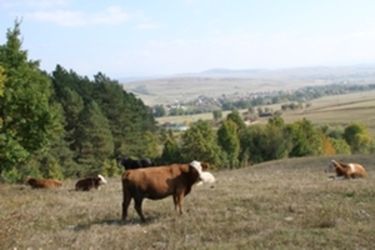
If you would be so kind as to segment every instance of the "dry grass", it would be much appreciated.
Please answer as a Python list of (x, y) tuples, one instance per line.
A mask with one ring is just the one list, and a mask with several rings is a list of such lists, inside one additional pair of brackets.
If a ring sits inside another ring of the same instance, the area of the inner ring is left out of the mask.
[(238, 170), (226, 170), (215, 173), (218, 180), (214, 187), (205, 186), (195, 187), (192, 193), (186, 198), (184, 206), (185, 214), (180, 216), (174, 212), (171, 198), (159, 201), (145, 201), (144, 210), (148, 223), (142, 225), (132, 206), (129, 210), (130, 221), (124, 224), (120, 220), (121, 198), (121, 188), (119, 178), (110, 179), (109, 184), (101, 190), (92, 192), (77, 192), (68, 190), (73, 187), (74, 181), (67, 181), (62, 189), (50, 190), (33, 190), (21, 185), (0, 185), (0, 249), (25, 249), (29, 247), (48, 249), (375, 249), (375, 156), (345, 156), (338, 159), (359, 161), (369, 168), (369, 179), (338, 181), (328, 180), (327, 175), (322, 171), (329, 161), (327, 157), (291, 159), (266, 163)]

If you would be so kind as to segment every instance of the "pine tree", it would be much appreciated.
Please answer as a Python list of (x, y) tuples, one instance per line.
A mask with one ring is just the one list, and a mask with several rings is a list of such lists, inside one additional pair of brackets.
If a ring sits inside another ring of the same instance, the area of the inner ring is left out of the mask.
[(52, 91), (50, 79), (39, 68), (39, 62), (28, 60), (27, 52), (21, 49), (20, 28), (20, 23), (16, 21), (13, 29), (9, 29), (7, 33), (7, 40), (5, 44), (0, 46), (0, 67), (2, 68), (1, 77), (3, 86), (2, 89), (3, 93), (0, 96), (0, 119), (1, 123), (0, 132), (0, 157), (1, 167), (0, 172), (11, 169), (13, 167), (19, 167), (21, 163), (25, 164), (31, 155), (38, 151), (47, 150), (52, 140), (62, 132), (58, 123), (60, 114), (57, 108), (51, 101)]
[(77, 144), (77, 162), (80, 164), (85, 165), (85, 172), (91, 172), (100, 171), (104, 160), (110, 158), (113, 154), (114, 147), (112, 135), (109, 126), (108, 121), (101, 111), (98, 105), (93, 100), (86, 105), (81, 114), (78, 128), (76, 132)]

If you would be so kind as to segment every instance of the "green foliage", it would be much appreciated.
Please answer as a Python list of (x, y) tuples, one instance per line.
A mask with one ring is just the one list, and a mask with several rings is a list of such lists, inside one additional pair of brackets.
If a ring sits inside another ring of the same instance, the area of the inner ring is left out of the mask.
[(153, 113), (154, 117), (161, 117), (165, 116), (167, 112), (166, 111), (163, 105), (155, 105), (153, 109)]
[(143, 151), (143, 155), (144, 155), (151, 158), (157, 158), (160, 154), (159, 145), (159, 141), (156, 135), (155, 134), (150, 132), (151, 131), (146, 131), (143, 136), (142, 141), (143, 141), (145, 145), (145, 149)]
[(2, 68), (3, 93), (0, 97), (0, 118), (2, 125), (0, 128), (0, 162), (2, 162), (0, 172), (11, 168), (18, 167), (22, 164), (26, 164), (30, 155), (39, 151), (48, 150), (50, 141), (54, 139), (61, 131), (59, 128), (59, 114), (57, 108), (51, 101), (52, 94), (51, 81), (39, 68), (38, 62), (29, 61), (27, 57), (27, 52), (21, 49), (20, 28), (19, 30), (20, 23), (16, 22), (14, 28), (7, 31), (7, 41), (5, 45), (0, 46), (0, 65)]
[(345, 128), (345, 129), (343, 137), (350, 147), (352, 152), (355, 153), (367, 153), (371, 150), (371, 146), (373, 142), (371, 137), (368, 132), (367, 127), (366, 129), (365, 125), (354, 123)]
[(12, 183), (19, 182), (22, 180), (22, 176), (17, 169), (18, 168), (12, 167), (1, 172), (1, 180)]
[(294, 157), (298, 157), (310, 155), (318, 155), (322, 153), (322, 137), (319, 131), (315, 128), (311, 122), (306, 119), (304, 119), (287, 126), (287, 131), (288, 135), (291, 139), (292, 146), (288, 156)]
[(240, 142), (238, 132), (237, 124), (230, 119), (229, 119), (225, 121), (224, 121), (219, 129), (217, 133), (218, 137), (218, 142), (223, 151), (225, 152), (229, 163), (229, 168), (234, 168), (239, 167), (239, 162)]
[(182, 145), (181, 149), (182, 157), (186, 163), (193, 160), (205, 161), (218, 166), (222, 166), (223, 155), (221, 150), (217, 143), (216, 137), (212, 127), (207, 121), (202, 121), (200, 120), (192, 125), (182, 136)]
[[(65, 118), (65, 130), (64, 139), (70, 150), (74, 152), (73, 156), (76, 164), (71, 165), (64, 167), (64, 173), (69, 176), (87, 172), (97, 171), (100, 167), (103, 161), (119, 155), (145, 155), (152, 157), (160, 152), (157, 143), (157, 139), (154, 133), (155, 127), (155, 123), (150, 110), (138, 99), (131, 94), (125, 92), (120, 84), (116, 81), (112, 80), (101, 73), (94, 76), (94, 81), (89, 80), (87, 77), (82, 77), (73, 71), (68, 71), (58, 65), (52, 75), (56, 97), (55, 97), (61, 104)], [(88, 139), (88, 135), (94, 136), (97, 132), (103, 138), (107, 138), (97, 145), (92, 143), (97, 140), (93, 138)], [(94, 117), (90, 118), (87, 109), (93, 102), (96, 103), (95, 113)], [(102, 151), (99, 157), (95, 156), (97, 151)], [(95, 122), (97, 118), (100, 122), (99, 123)], [(87, 126), (87, 123), (92, 124), (92, 126)], [(65, 160), (70, 160), (65, 157)], [(91, 130), (95, 131), (87, 132)]]
[(218, 120), (222, 119), (222, 117), (223, 115), (221, 110), (217, 110), (213, 111), (213, 117), (215, 121), (220, 121)]
[(3, 96), (4, 92), (5, 84), (6, 77), (4, 68), (0, 66), (0, 97)]
[(227, 115), (227, 120), (232, 120), (237, 126), (238, 130), (241, 130), (245, 128), (246, 126), (240, 114), (237, 110), (232, 111), (230, 114)]
[(114, 147), (111, 131), (110, 132), (108, 121), (101, 111), (98, 105), (93, 101), (87, 104), (81, 114), (79, 119), (80, 123), (77, 129), (77, 136), (76, 134), (77, 142), (77, 162), (84, 165), (88, 166), (92, 169), (95, 170), (99, 169), (104, 160), (112, 156)]
[(48, 178), (63, 179), (64, 177), (61, 167), (58, 162), (53, 156), (49, 155), (45, 155), (45, 156), (38, 160), (37, 163), (41, 172), (42, 176)]
[(121, 172), (121, 167), (120, 169), (116, 161), (117, 160), (108, 160), (108, 159), (104, 161), (103, 164), (101, 172), (102, 175), (110, 177), (116, 176), (120, 174)]
[(163, 150), (161, 157), (162, 162), (166, 164), (172, 164), (170, 163), (180, 162), (182, 158), (181, 153), (181, 151), (176, 140), (172, 132), (169, 132), (165, 139)]
[(285, 125), (279, 120), (270, 120), (266, 126), (258, 125), (252, 126), (246, 129), (242, 132), (240, 137), (241, 145), (241, 160), (244, 161), (247, 159), (255, 163), (270, 160), (278, 159), (286, 157), (288, 154), (290, 146), (290, 141), (287, 135)]
[(330, 140), (336, 152), (336, 154), (351, 154), (351, 149), (350, 147), (344, 139), (340, 139), (330, 138)]

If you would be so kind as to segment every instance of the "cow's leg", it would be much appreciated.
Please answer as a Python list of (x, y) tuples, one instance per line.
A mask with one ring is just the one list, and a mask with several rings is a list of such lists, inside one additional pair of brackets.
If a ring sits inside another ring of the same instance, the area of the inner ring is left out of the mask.
[(176, 211), (177, 211), (178, 197), (176, 193), (174, 194), (173, 195), (173, 199), (175, 210)]
[(134, 207), (140, 217), (142, 222), (145, 222), (145, 218), (142, 211), (142, 206), (143, 198), (141, 197), (134, 197), (135, 204)]
[(177, 195), (177, 204), (179, 209), (179, 213), (182, 214), (183, 214), (182, 207), (184, 195), (184, 192), (179, 192)]
[(123, 196), (122, 213), (122, 220), (125, 221), (127, 217), (128, 212), (128, 208), (131, 201), (131, 197), (132, 198), (130, 193), (127, 188), (124, 188), (123, 191)]

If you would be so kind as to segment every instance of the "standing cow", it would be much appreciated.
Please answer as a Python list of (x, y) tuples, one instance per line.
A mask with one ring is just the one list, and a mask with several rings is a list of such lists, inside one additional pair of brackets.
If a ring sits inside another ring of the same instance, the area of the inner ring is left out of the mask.
[[(194, 161), (189, 164), (175, 164), (167, 166), (163, 166), (130, 170), (125, 171), (122, 176), (123, 195), (122, 214), (122, 220), (126, 220), (131, 199), (134, 199), (135, 205), (135, 209), (143, 223), (145, 220), (142, 210), (142, 203), (144, 198), (155, 200), (162, 199), (168, 196), (173, 196), (173, 200), (176, 210), (179, 209), (180, 214), (182, 214), (182, 205), (184, 197), (189, 194), (193, 185), (200, 181), (206, 182), (207, 175), (202, 174), (207, 167), (208, 166), (197, 161)], [(214, 178), (212, 174), (209, 174), (207, 182), (213, 182)]]

